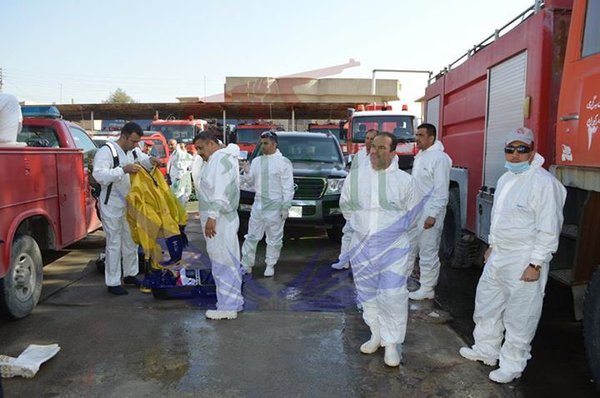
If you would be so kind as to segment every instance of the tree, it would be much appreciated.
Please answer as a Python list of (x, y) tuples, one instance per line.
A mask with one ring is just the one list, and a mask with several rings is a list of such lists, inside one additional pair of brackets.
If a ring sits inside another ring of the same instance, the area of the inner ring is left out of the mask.
[(114, 92), (111, 92), (107, 99), (102, 102), (107, 103), (133, 103), (137, 102), (131, 97), (122, 89), (121, 88), (117, 88)]

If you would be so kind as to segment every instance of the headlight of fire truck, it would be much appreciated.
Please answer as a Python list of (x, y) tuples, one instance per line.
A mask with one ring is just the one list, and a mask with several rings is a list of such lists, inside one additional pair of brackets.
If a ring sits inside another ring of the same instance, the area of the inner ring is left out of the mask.
[(327, 187), (324, 195), (341, 194), (342, 189), (344, 181), (344, 178), (331, 178), (327, 179)]

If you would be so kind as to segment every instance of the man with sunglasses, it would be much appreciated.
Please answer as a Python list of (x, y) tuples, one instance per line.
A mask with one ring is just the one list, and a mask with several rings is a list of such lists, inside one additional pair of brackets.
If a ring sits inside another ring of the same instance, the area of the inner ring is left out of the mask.
[(499, 360), (499, 368), (489, 373), (489, 378), (498, 383), (507, 383), (521, 376), (531, 355), (531, 342), (535, 334), (542, 310), (544, 291), (548, 276), (550, 259), (557, 249), (563, 220), (562, 209), (565, 203), (566, 191), (556, 178), (543, 168), (544, 158), (534, 151), (534, 137), (531, 130), (521, 127), (510, 133), (505, 143), (505, 167), (508, 171), (498, 180), (491, 216), (489, 247), (484, 256), (486, 264), (477, 287), (474, 315), (475, 328), (473, 333), (475, 344), (471, 347), (460, 348), (460, 354), (469, 360), (480, 361), (489, 366), (495, 366)]
[(265, 235), (266, 239), (266, 268), (263, 275), (271, 278), (274, 274), (274, 268), (279, 258), (283, 242), (283, 231), (294, 194), (293, 167), (289, 159), (283, 156), (278, 149), (278, 138), (276, 132), (266, 131), (261, 134), (260, 143), (262, 155), (253, 159), (248, 173), (243, 176), (245, 183), (253, 187), (255, 192), (254, 202), (251, 211), (247, 232), (242, 248), (242, 265), (246, 273), (250, 273), (255, 261), (257, 244)]

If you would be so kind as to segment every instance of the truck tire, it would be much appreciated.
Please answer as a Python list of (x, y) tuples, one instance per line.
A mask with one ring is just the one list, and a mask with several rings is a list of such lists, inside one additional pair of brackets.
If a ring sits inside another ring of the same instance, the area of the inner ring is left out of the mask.
[(600, 268), (595, 271), (587, 288), (584, 303), (584, 308), (583, 331), (586, 354), (591, 373), (596, 385), (597, 390), (600, 391)]
[(0, 280), (0, 312), (3, 317), (10, 319), (19, 319), (25, 317), (31, 312), (38, 302), (42, 291), (43, 273), (43, 264), (40, 250), (34, 239), (26, 235), (17, 235), (13, 241), (9, 272), (4, 278)]
[(464, 232), (461, 226), (460, 195), (459, 190), (456, 186), (450, 189), (449, 196), (441, 239), (439, 256), (442, 262), (454, 268), (469, 268), (474, 261), (477, 247), (475, 237)]

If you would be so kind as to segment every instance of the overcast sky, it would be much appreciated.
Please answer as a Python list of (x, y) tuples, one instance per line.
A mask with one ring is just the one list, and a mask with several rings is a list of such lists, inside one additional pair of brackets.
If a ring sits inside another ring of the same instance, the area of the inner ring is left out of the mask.
[[(370, 78), (373, 68), (430, 70), (438, 71), (533, 4), (534, 0), (506, 0), (495, 3), (479, 0), (383, 0), (371, 1), (339, 0), (310, 0), (299, 2), (260, 0), (247, 1), (137, 0), (0, 0), (0, 67), (3, 71), (4, 91), (14, 94), (20, 99), (44, 103), (97, 103), (107, 98), (110, 92), (120, 87), (139, 102), (176, 102), (176, 97), (213, 95), (222, 92), (226, 76), (281, 76), (347, 63), (350, 58), (360, 62), (360, 66), (347, 69), (341, 74), (322, 77)], [(403, 100), (408, 102), (423, 94), (427, 77), (403, 74), (383, 74), (381, 78), (398, 78), (403, 84)]]

